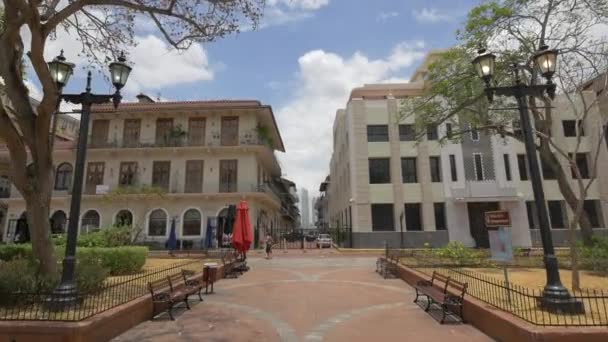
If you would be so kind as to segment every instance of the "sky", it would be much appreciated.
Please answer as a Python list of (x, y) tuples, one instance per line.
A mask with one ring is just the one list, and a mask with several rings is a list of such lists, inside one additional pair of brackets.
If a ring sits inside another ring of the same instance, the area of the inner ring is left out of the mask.
[[(284, 176), (296, 182), (298, 188), (309, 188), (311, 198), (317, 195), (319, 185), (328, 173), (332, 147), (332, 127), (336, 110), (345, 107), (351, 89), (367, 83), (390, 82), (406, 82), (429, 49), (448, 48), (456, 42), (455, 32), (465, 20), (466, 12), (480, 0), (267, 0), (265, 14), (258, 29), (254, 31), (248, 30), (212, 43), (194, 45), (186, 52), (171, 51), (156, 31), (144, 23), (138, 26), (136, 33), (138, 45), (129, 52), (129, 59), (133, 66), (133, 72), (125, 88), (125, 99), (132, 99), (140, 92), (166, 100), (255, 99), (272, 106), (286, 149), (286, 153), (277, 152)], [(85, 62), (78, 55), (78, 45), (73, 36), (59, 32), (57, 40), (48, 43), (45, 55), (50, 61), (63, 48), (68, 60), (83, 66)], [(66, 91), (82, 91), (85, 72), (77, 69)], [(99, 75), (95, 74), (94, 90), (99, 92), (112, 88)], [(36, 97), (36, 85), (32, 82), (32, 95)]]

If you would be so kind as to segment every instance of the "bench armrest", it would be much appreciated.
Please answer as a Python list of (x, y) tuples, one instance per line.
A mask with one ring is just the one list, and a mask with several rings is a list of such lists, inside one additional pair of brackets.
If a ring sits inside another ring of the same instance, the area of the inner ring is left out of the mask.
[(200, 286), (201, 284), (201, 282), (199, 280), (195, 279), (189, 279), (185, 281), (185, 285), (190, 286)]
[(170, 296), (168, 293), (164, 292), (160, 293), (155, 293), (153, 296), (153, 301), (159, 302), (163, 302), (170, 301)]
[(419, 286), (428, 286), (428, 287), (432, 286), (432, 285), (431, 281), (425, 280), (422, 280), (418, 281), (416, 285)]
[(458, 305), (462, 305), (463, 303), (463, 298), (461, 298), (461, 297), (449, 294), (448, 293), (445, 297), (445, 300), (446, 304)]

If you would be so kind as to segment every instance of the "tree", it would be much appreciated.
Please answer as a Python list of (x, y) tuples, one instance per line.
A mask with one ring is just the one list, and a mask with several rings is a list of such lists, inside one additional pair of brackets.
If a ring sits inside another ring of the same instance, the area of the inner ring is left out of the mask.
[[(515, 131), (513, 125), (519, 122), (517, 112), (512, 110), (493, 110), (493, 108), (517, 107), (512, 99), (496, 98), (491, 109), (483, 91), (483, 83), (478, 79), (471, 63), (479, 47), (487, 45), (490, 50), (498, 55), (496, 76), (493, 81), (500, 85), (512, 84), (513, 64), (524, 62), (524, 67), (531, 72), (524, 75), (524, 81), (530, 84), (542, 84), (544, 80), (533, 67), (530, 58), (543, 43), (560, 50), (558, 70), (554, 78), (558, 88), (558, 98), (566, 98), (570, 109), (583, 124), (597, 119), (600, 115), (590, 115), (597, 107), (597, 100), (581, 87), (584, 83), (598, 76), (607, 70), (608, 56), (608, 37), (604, 34), (608, 24), (608, 3), (604, 0), (495, 0), (486, 2), (472, 9), (469, 13), (463, 29), (457, 32), (459, 44), (436, 57), (429, 67), (425, 95), (407, 102), (402, 108), (401, 116), (416, 115), (416, 127), (422, 132), (427, 127), (449, 122), (460, 128), (453, 131), (454, 138), (473, 129), (501, 135), (513, 139), (522, 140), (523, 136)], [(597, 154), (589, 161), (592, 176), (589, 180), (582, 176), (576, 162), (576, 153), (580, 147), (581, 135), (578, 129), (576, 151), (569, 151), (552, 137), (551, 127), (555, 116), (552, 100), (546, 96), (538, 98), (532, 96), (527, 99), (537, 137), (537, 149), (542, 160), (555, 174), (560, 190), (568, 205), (575, 213), (573, 225), (579, 224), (585, 244), (591, 244), (593, 231), (588, 216), (581, 206), (596, 175)], [(562, 164), (571, 165), (579, 191), (575, 192), (566, 173), (562, 168)], [(593, 123), (595, 134), (602, 134), (603, 123)], [(599, 150), (599, 145), (592, 150)]]
[[(186, 49), (196, 42), (210, 42), (235, 32), (246, 22), (256, 27), (261, 16), (265, 0), (73, 0), (66, 1), (52, 0), (2, 0), (5, 16), (0, 29), (0, 73), (4, 94), (0, 98), (0, 136), (6, 143), (11, 159), (10, 179), (25, 199), (34, 255), (39, 262), (39, 270), (46, 274), (54, 272), (56, 265), (50, 238), (49, 209), (53, 183), (53, 167), (51, 122), (58, 100), (58, 89), (52, 80), (44, 58), (45, 46), (49, 40), (54, 38), (58, 30), (66, 30), (81, 43), (83, 55), (93, 62), (100, 64), (108, 59), (113, 60), (119, 52), (135, 45), (134, 36), (135, 18), (140, 17), (153, 23), (165, 40), (175, 49)], [(31, 104), (22, 69), (23, 61), (31, 68), (31, 74), (41, 86), (43, 94), (41, 101), (34, 109)], [(27, 30), (31, 38), (28, 43), (23, 35)]]

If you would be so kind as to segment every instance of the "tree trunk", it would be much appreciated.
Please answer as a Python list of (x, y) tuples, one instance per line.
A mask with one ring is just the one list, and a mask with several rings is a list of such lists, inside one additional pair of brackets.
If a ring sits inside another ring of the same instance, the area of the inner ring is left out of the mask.
[[(573, 191), (566, 175), (554, 153), (551, 150), (547, 143), (541, 141), (541, 148), (539, 149), (540, 155), (544, 162), (548, 163), (552, 168), (555, 173), (560, 191), (569, 207), (570, 207), (575, 213), (580, 200)], [(585, 246), (589, 246), (592, 245), (593, 230), (587, 214), (583, 209), (580, 215), (578, 222), (581, 232), (582, 239)]]
[(569, 240), (571, 260), (571, 266), (572, 286), (572, 290), (580, 291), (580, 277), (578, 265), (578, 252), (577, 247), (576, 228), (576, 224), (572, 224), (569, 228)]
[(28, 223), (34, 256), (39, 261), (39, 272), (44, 275), (50, 275), (56, 273), (57, 265), (54, 253), (54, 246), (51, 239), (50, 230), (50, 212), (48, 204), (49, 202), (44, 194), (33, 194), (35, 195), (25, 197), (26, 201), (26, 207)]

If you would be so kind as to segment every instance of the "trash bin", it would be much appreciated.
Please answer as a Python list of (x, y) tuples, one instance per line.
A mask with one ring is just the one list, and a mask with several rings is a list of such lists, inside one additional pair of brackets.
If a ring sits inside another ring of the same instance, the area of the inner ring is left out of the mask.
[[(203, 280), (205, 283), (206, 290), (205, 291), (206, 294), (215, 292), (214, 291), (214, 283), (217, 279), (217, 274), (218, 264), (216, 263), (206, 263), (204, 264), (203, 273)], [(209, 291), (209, 287), (211, 288), (210, 293)]]

